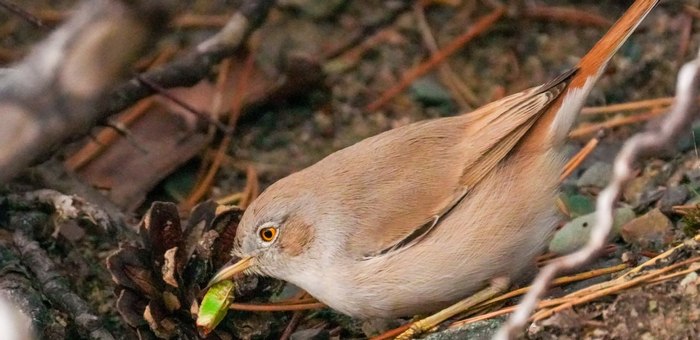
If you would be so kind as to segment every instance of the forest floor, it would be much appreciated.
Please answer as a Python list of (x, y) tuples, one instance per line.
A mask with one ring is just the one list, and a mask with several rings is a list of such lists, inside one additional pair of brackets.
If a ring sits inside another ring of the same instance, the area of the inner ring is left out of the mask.
[[(378, 107), (376, 100), (434, 54), (429, 45), (442, 49), (496, 9), (493, 1), (424, 1), (425, 6), (403, 5), (401, 1), (285, 0), (275, 7), (250, 41), (248, 49), (235, 56), (227, 68), (220, 67), (193, 89), (178, 88), (171, 92), (206, 112), (217, 92), (227, 92), (223, 112), (236, 111), (237, 96), (243, 104), (230, 144), (224, 144), (225, 158), (201, 197), (194, 195), (225, 137), (217, 136), (192, 142), (186, 154), (156, 153), (155, 164), (136, 160), (144, 154), (132, 141), (113, 142), (116, 155), (104, 154), (76, 168), (71, 161), (91, 141), (84, 138), (61, 148), (55, 157), (90, 187), (97, 188), (128, 216), (128, 224), (136, 226), (153, 200), (177, 202), (184, 218), (194, 203), (235, 193), (246, 202), (272, 183), (366, 137), (416, 121), (466, 112), (506, 95), (546, 82), (574, 65), (632, 1), (512, 1), (500, 18), (428, 73), (416, 79)], [(53, 207), (7, 203), (23, 193), (46, 188), (58, 189), (68, 195), (80, 192), (59, 180), (39, 180), (31, 172), (0, 188), (0, 247), (18, 249), (17, 229), (43, 248), (68, 287), (86, 302), (108, 332), (118, 338), (131, 338), (136, 335), (116, 310), (116, 286), (104, 263), (120, 244), (139, 242), (134, 230), (102, 230), (88, 221), (70, 222), (56, 215)], [(640, 264), (685, 241), (687, 245), (665, 265), (700, 256), (700, 246), (692, 240), (700, 223), (700, 163), (697, 148), (700, 130), (696, 122), (673, 148), (641, 163), (638, 177), (630, 183), (620, 200), (620, 207), (629, 207), (635, 214), (622, 226), (602, 257), (579, 272), (616, 266)], [(686, 274), (634, 286), (570, 308), (533, 324), (523, 337), (535, 339), (679, 339), (700, 337), (700, 299), (697, 261)], [(591, 94), (588, 108), (673, 96), (677, 73), (684, 62), (693, 58), (700, 44), (696, 1), (661, 2), (617, 54)], [(647, 126), (655, 126), (665, 103), (636, 110), (584, 115), (568, 146), (572, 156), (594, 137), (600, 141), (593, 153), (562, 183), (563, 224), (572, 218), (589, 216), (598, 193), (607, 182), (614, 157), (624, 141)], [(353, 320), (327, 309), (302, 312), (233, 312), (223, 321), (218, 338), (277, 338), (291, 334), (292, 339), (359, 338), (375, 336), (406, 323), (408, 319), (367, 322)], [(23, 8), (49, 23), (49, 28), (38, 29), (21, 18), (0, 10), (0, 66), (11, 66), (61, 22), (74, 1), (31, 1), (22, 2)], [(198, 0), (177, 10), (181, 17), (207, 19), (187, 25), (185, 18), (149, 54), (151, 59), (169, 53), (174, 57), (217, 31), (239, 2)], [(90, 337), (70, 313), (48, 301), (43, 291), (44, 308), (35, 307), (33, 317), (41, 337)], [(465, 325), (446, 325), (430, 339), (488, 338), (505, 319), (501, 316)], [(262, 279), (245, 283), (254, 286), (242, 294), (241, 302), (262, 303), (293, 297), (298, 291), (274, 280)], [(621, 271), (554, 288), (549, 296), (560, 296), (620, 276)], [(140, 133), (160, 138), (173, 138), (169, 129), (146, 123), (134, 127), (137, 145)], [(182, 109), (161, 97), (145, 115), (178, 110), (182, 121)], [(578, 128), (637, 115), (643, 117), (624, 124), (586, 130)], [(573, 17), (544, 10), (562, 7), (573, 9)], [(516, 297), (481, 314), (516, 304)], [(215, 84), (225, 70), (223, 90)], [(16, 268), (27, 268), (27, 261), (15, 260)], [(363, 28), (376, 24), (376, 29), (363, 32)], [(28, 282), (35, 291), (43, 288)], [(182, 140), (192, 137), (178, 132)]]

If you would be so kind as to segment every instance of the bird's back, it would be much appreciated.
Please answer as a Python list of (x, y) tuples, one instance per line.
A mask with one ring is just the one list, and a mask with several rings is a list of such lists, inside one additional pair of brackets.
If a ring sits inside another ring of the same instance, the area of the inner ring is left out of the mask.
[[(567, 79), (574, 73), (569, 72), (554, 82), (532, 88), (497, 101), (467, 114), (418, 122), (394, 129), (366, 139), (330, 155), (316, 164), (290, 177), (297, 187), (313, 188), (323, 200), (320, 204), (326, 211), (320, 216), (327, 216), (329, 225), (340, 218), (352, 233), (347, 235), (346, 253), (355, 259), (378, 254), (402, 241), (423, 226), (446, 212), (462, 197), (469, 194), (508, 154), (538, 117), (565, 87)], [(317, 219), (318, 227), (323, 229), (324, 221)]]

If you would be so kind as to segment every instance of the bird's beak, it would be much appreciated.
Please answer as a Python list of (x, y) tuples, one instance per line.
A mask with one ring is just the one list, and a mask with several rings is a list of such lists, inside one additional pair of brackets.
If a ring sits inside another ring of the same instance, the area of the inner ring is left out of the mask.
[(215, 284), (221, 281), (232, 278), (236, 274), (242, 272), (250, 267), (252, 263), (252, 257), (245, 257), (234, 263), (229, 262), (216, 273), (214, 277), (210, 280), (205, 289), (210, 287)]

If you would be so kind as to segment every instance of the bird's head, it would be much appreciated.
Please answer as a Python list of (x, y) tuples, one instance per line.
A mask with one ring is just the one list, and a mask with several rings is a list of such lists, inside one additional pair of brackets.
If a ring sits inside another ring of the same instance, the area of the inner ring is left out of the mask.
[(296, 190), (289, 190), (284, 180), (271, 186), (247, 208), (238, 227), (232, 251), (235, 261), (224, 266), (208, 284), (211, 285), (222, 280), (229, 279), (238, 273), (255, 274), (270, 276), (287, 281), (292, 275), (304, 271), (309, 263), (309, 259), (315, 257), (313, 250), (316, 238), (316, 231), (310, 218), (313, 214), (314, 199), (310, 193)]

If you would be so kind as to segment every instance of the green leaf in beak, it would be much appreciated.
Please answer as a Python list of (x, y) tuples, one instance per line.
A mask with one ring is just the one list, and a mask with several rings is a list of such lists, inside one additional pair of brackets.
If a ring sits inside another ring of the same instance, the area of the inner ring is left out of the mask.
[(209, 334), (216, 327), (226, 314), (229, 306), (233, 299), (234, 285), (233, 281), (229, 280), (224, 280), (215, 284), (208, 290), (203, 299), (200, 307), (196, 323), (199, 332), (205, 336)]

